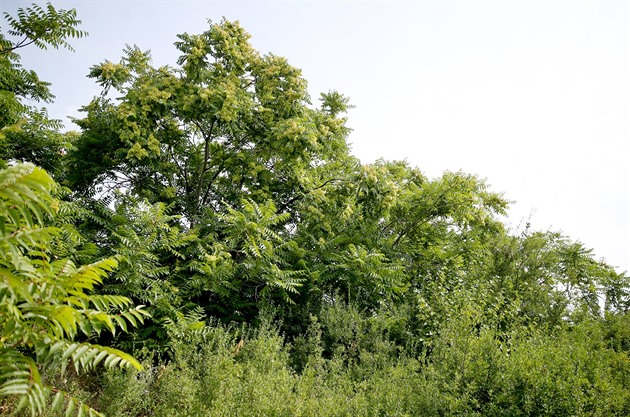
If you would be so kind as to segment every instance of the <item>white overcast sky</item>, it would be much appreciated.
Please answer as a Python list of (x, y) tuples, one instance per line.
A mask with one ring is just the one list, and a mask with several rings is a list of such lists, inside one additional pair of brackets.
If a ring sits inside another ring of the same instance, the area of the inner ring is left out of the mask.
[[(626, 1), (413, 1), (402, 2), (330, 1), (53, 1), (58, 8), (76, 8), (90, 37), (72, 42), (77, 52), (28, 50), (22, 53), (24, 66), (35, 69), (42, 79), (52, 82), (57, 101), (48, 107), (52, 116), (65, 120), (98, 93), (97, 85), (85, 77), (89, 67), (106, 59), (117, 62), (126, 43), (152, 50), (155, 65), (174, 65), (178, 54), (173, 45), (179, 32), (199, 33), (207, 28), (206, 18), (238, 20), (252, 36), (251, 42), (258, 50), (287, 57), (292, 65), (302, 69), (313, 98), (333, 88), (350, 97), (355, 107), (348, 115), (353, 153), (366, 163), (378, 158), (405, 159), (433, 178), (448, 170), (477, 174), (514, 203), (509, 220), (514, 226), (531, 215), (534, 229), (552, 228), (580, 241), (620, 271), (629, 270), (629, 102), (630, 94), (629, 7)], [(0, 0), (0, 9), (11, 13), (31, 2)]]

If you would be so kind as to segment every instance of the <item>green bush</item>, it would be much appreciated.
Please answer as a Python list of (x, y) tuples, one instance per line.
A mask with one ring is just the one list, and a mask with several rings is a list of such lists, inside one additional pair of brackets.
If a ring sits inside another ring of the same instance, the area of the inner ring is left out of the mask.
[[(400, 355), (395, 359), (391, 343), (370, 333), (368, 323), (377, 328), (373, 318), (341, 312), (338, 321), (354, 318), (368, 331), (364, 333), (346, 333), (354, 336), (328, 355), (322, 349), (321, 335), (332, 322), (330, 317), (318, 321), (313, 318), (310, 330), (293, 344), (287, 344), (277, 329), (264, 320), (259, 328), (217, 325), (182, 331), (172, 340), (172, 360), (160, 363), (145, 361), (145, 371), (137, 373), (114, 369), (106, 372), (91, 389), (98, 392), (78, 393), (81, 398), (97, 398), (97, 406), (110, 416), (279, 416), (545, 416), (624, 416), (630, 413), (630, 394), (628, 390), (630, 363), (627, 352), (609, 349), (605, 337), (607, 328), (596, 321), (562, 329), (551, 335), (532, 330), (523, 332), (506, 341), (490, 328), (472, 325), (479, 316), (472, 310), (463, 309), (457, 317), (443, 326), (430, 351), (417, 358)], [(353, 357), (345, 344), (356, 340), (358, 352)], [(294, 367), (298, 358), (305, 359), (299, 371)]]

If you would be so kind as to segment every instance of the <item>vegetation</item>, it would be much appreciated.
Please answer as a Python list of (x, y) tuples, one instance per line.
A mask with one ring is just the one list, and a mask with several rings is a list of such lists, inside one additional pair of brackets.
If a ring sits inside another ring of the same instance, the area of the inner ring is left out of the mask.
[(40, 109), (23, 103), (52, 100), (47, 84), (20, 66), (16, 50), (27, 45), (68, 47), (67, 38), (83, 36), (75, 11), (28, 7), (13, 17), (5, 15), (11, 30), (0, 36), (0, 317), (0, 411), (37, 415), (98, 415), (97, 410), (112, 416), (260, 416), (563, 415), (625, 416), (630, 414), (630, 284), (628, 276), (599, 261), (581, 244), (552, 231), (510, 230), (499, 220), (509, 202), (474, 176), (452, 171), (432, 180), (404, 162), (384, 161), (364, 165), (349, 153), (345, 113), (349, 100), (336, 92), (323, 93), (317, 106), (311, 103), (302, 74), (282, 57), (259, 54), (248, 42), (249, 35), (235, 22), (210, 23), (206, 33), (179, 35), (177, 66), (154, 68), (149, 53), (129, 46), (119, 62), (106, 61), (91, 68), (90, 75), (104, 90), (83, 108), (85, 116), (75, 121), (81, 131), (66, 133)]

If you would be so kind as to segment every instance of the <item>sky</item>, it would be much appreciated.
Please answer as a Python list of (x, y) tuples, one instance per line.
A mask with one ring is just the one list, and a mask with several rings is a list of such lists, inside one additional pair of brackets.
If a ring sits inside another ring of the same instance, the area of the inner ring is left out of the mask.
[[(89, 37), (71, 41), (76, 51), (28, 49), (22, 53), (22, 63), (51, 84), (57, 101), (48, 107), (51, 116), (64, 120), (68, 129), (75, 129), (67, 116), (81, 116), (77, 110), (101, 90), (86, 76), (90, 67), (107, 59), (118, 62), (126, 43), (151, 50), (155, 65), (176, 65), (177, 52), (173, 45), (178, 33), (198, 34), (207, 29), (207, 21), (236, 20), (252, 35), (251, 44), (260, 51), (286, 57), (292, 65), (302, 70), (315, 104), (320, 93), (336, 90), (349, 97), (355, 107), (348, 113), (352, 151), (365, 164), (380, 158), (407, 161), (433, 179), (448, 170), (466, 172), (485, 178), (491, 189), (513, 201), (507, 222), (515, 229), (528, 220), (534, 229), (559, 231), (593, 249), (593, 253), (621, 271), (630, 270), (629, 150), (630, 90), (629, 5), (627, 1), (344, 1), (82, 1), (53, 1), (56, 8), (75, 8)], [(0, 0), (0, 10), (12, 13), (30, 1)]]

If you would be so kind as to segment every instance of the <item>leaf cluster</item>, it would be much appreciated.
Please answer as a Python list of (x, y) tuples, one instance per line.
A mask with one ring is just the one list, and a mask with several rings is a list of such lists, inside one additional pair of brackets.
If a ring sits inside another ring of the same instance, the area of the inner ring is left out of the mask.
[[(79, 334), (87, 338), (106, 329), (114, 334), (119, 327), (126, 331), (128, 325), (137, 326), (143, 322), (146, 312), (140, 307), (133, 307), (127, 297), (90, 294), (94, 287), (101, 284), (104, 277), (117, 266), (117, 261), (113, 257), (78, 267), (68, 258), (57, 258), (49, 243), (59, 233), (59, 229), (49, 225), (61, 203), (51, 195), (56, 183), (41, 169), (27, 164), (19, 164), (0, 171), (0, 321), (3, 330), (0, 339), (0, 396), (16, 396), (20, 399), (17, 409), (28, 406), (33, 414), (44, 411), (52, 389), (42, 381), (37, 365), (44, 366), (59, 362), (64, 368), (69, 360), (78, 372), (90, 370), (103, 362), (106, 367), (116, 366), (141, 368), (140, 364), (130, 356), (118, 350), (86, 342), (72, 342)], [(58, 392), (51, 405), (55, 409), (63, 400), (63, 395)], [(70, 398), (68, 405), (69, 415), (77, 404)], [(80, 405), (77, 412), (83, 413), (88, 409)]]

